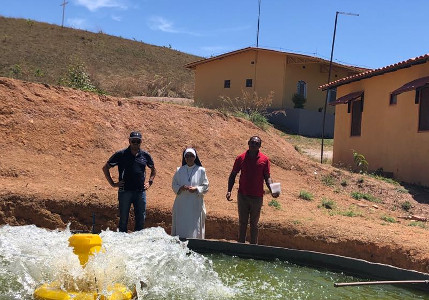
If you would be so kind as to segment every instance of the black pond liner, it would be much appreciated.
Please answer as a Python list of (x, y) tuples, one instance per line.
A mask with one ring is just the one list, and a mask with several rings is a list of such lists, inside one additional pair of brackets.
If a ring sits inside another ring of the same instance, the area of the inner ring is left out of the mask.
[[(421, 272), (400, 268), (385, 264), (371, 262), (361, 259), (352, 258), (333, 254), (328, 254), (319, 252), (293, 249), (260, 245), (255, 245), (231, 242), (211, 240), (191, 239), (184, 239), (188, 244), (188, 248), (200, 254), (209, 253), (221, 253), (242, 258), (272, 261), (277, 259), (298, 265), (311, 267), (321, 269), (325, 269), (368, 280), (386, 280), (393, 281), (416, 280), (429, 280), (429, 274)], [(429, 293), (429, 284), (421, 283), (416, 284), (401, 284), (400, 287), (422, 290)]]

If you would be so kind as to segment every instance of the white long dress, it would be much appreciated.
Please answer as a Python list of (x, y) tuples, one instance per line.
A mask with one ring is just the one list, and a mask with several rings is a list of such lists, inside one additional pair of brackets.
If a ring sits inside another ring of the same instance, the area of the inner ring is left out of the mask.
[[(203, 196), (208, 190), (209, 186), (209, 182), (206, 175), (205, 168), (199, 166), (195, 164), (190, 167), (185, 164), (184, 166), (178, 168), (172, 180), (172, 188), (176, 195), (175, 201), (173, 206), (172, 221), (172, 235), (181, 237), (182, 238), (195, 238), (204, 239), (205, 235), (205, 223), (206, 211)], [(193, 193), (186, 191), (179, 192), (180, 187), (185, 185), (197, 187), (197, 191)]]

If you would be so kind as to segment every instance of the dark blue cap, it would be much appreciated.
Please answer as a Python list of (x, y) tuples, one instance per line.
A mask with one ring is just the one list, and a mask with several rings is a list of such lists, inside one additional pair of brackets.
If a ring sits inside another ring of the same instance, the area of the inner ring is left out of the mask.
[(141, 133), (137, 131), (134, 131), (130, 133), (129, 139), (142, 139), (142, 137)]

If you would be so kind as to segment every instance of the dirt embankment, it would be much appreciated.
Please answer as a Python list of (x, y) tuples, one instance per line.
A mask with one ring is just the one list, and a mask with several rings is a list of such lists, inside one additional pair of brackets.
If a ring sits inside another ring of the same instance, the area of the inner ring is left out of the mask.
[[(107, 184), (100, 168), (113, 152), (127, 146), (127, 136), (131, 130), (141, 130), (144, 137), (143, 146), (154, 158), (158, 173), (153, 186), (148, 191), (147, 226), (161, 226), (169, 232), (171, 224), (171, 209), (175, 198), (170, 186), (173, 174), (180, 162), (183, 147), (195, 146), (207, 171), (211, 189), (205, 198), (207, 211), (206, 238), (234, 240), (237, 232), (236, 200), (228, 203), (225, 199), (227, 179), (235, 157), (246, 149), (248, 137), (259, 134), (263, 141), (261, 150), (269, 156), (272, 162), (272, 178), (277, 182), (281, 182), (283, 191), (278, 201), (281, 209), (268, 205), (272, 198), (266, 195), (261, 219), (260, 244), (334, 253), (421, 271), (429, 273), (429, 254), (428, 229), (422, 228), (427, 223), (414, 223), (410, 220), (399, 218), (408, 215), (401, 207), (407, 200), (411, 205), (410, 214), (429, 218), (428, 199), (426, 194), (407, 193), (404, 188), (314, 162), (298, 153), (274, 128), (264, 132), (246, 120), (226, 116), (216, 111), (179, 105), (134, 99), (123, 99), (97, 95), (60, 87), (35, 84), (0, 77), (0, 224), (22, 225), (31, 224), (52, 229), (63, 228), (69, 223), (74, 230), (91, 228), (93, 214), (95, 214), (97, 230), (117, 229), (117, 206), (116, 191)], [(353, 199), (350, 195), (353, 191), (376, 196), (382, 203)], [(301, 190), (313, 194), (312, 202), (299, 198)], [(335, 209), (329, 210), (321, 206), (322, 200), (335, 202)]]

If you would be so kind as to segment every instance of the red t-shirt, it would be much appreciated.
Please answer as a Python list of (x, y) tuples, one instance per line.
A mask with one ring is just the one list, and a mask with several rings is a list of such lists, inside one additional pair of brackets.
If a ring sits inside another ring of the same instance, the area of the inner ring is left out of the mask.
[(238, 192), (243, 195), (250, 196), (262, 197), (264, 194), (264, 176), (266, 175), (270, 176), (270, 163), (268, 157), (259, 151), (257, 157), (252, 157), (248, 154), (248, 150), (237, 157), (234, 164), (232, 172), (237, 173), (241, 172), (239, 182), (239, 188)]

